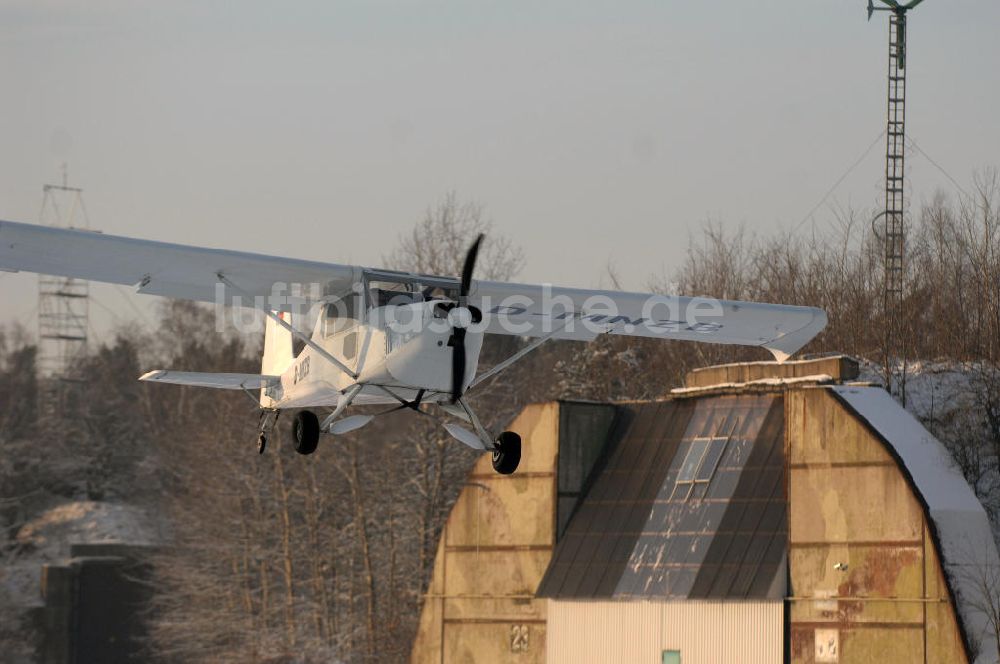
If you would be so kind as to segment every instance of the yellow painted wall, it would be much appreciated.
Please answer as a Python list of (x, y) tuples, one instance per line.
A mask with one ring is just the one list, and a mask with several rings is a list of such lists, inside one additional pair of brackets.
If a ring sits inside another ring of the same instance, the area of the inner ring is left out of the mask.
[[(791, 650), (793, 663), (835, 661), (842, 664), (967, 662), (958, 627), (923, 510), (902, 473), (881, 442), (826, 389), (800, 389), (786, 393), (786, 441), (789, 463), (789, 559), (791, 582)], [(833, 635), (838, 651), (817, 659), (817, 640), (826, 643)], [(847, 564), (847, 570), (835, 569), (837, 564)]]
[(440, 540), (432, 576), (411, 655), (413, 664), (450, 664), (488, 662), (542, 663), (545, 656), (545, 601), (532, 599), (547, 566), (554, 546), (559, 407), (557, 403), (528, 405), (509, 428), (522, 436), (522, 457), (518, 470), (508, 477), (494, 473), (488, 453), (477, 462), (449, 517)]

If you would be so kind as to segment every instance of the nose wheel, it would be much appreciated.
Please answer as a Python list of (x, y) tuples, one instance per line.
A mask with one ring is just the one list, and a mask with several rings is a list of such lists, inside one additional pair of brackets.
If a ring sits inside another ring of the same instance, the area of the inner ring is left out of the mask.
[(510, 431), (504, 431), (499, 435), (494, 443), (494, 447), (492, 455), (492, 463), (495, 471), (505, 475), (512, 474), (517, 468), (519, 464), (521, 456), (521, 438), (517, 433)]

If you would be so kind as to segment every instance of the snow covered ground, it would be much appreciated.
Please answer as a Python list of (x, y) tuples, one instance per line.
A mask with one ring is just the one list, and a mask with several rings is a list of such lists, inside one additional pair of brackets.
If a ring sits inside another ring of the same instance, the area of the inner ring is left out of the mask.
[(155, 544), (159, 538), (156, 521), (141, 509), (130, 505), (91, 501), (75, 501), (61, 504), (46, 511), (24, 525), (16, 535), (16, 554), (0, 566), (0, 604), (25, 607), (41, 605), (40, 572), (43, 564), (57, 562), (68, 557), (71, 544), (116, 542), (132, 544)]
[[(903, 390), (897, 380), (893, 387), (893, 396), (904, 404), (909, 411), (926, 425), (931, 424), (946, 431), (956, 432), (982, 418), (982, 414), (976, 412), (982, 387), (981, 382), (983, 367), (978, 363), (934, 362), (913, 361), (907, 363)], [(862, 361), (860, 381), (867, 381), (885, 384), (882, 366)]]

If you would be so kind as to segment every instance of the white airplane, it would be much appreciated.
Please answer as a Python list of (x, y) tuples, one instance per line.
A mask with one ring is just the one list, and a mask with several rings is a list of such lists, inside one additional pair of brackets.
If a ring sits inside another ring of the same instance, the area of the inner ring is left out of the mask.
[[(811, 340), (826, 325), (826, 313), (816, 308), (473, 280), (473, 272), (482, 236), (469, 248), (460, 277), (416, 274), (142, 240), (85, 231), (0, 221), (0, 271), (25, 271), (131, 286), (140, 293), (258, 309), (266, 315), (264, 350), (260, 374), (151, 371), (140, 377), (144, 381), (246, 391), (260, 405), (261, 417), (258, 451), (262, 453), (281, 410), (296, 409), (291, 432), (294, 449), (304, 455), (315, 451), (321, 433), (342, 434), (368, 424), (374, 414), (343, 415), (350, 405), (389, 404), (435, 417), (427, 407), (433, 404), (471, 428), (447, 421), (443, 426), (453, 438), (475, 449), (492, 451), (494, 469), (503, 474), (513, 473), (520, 460), (521, 438), (510, 430), (491, 436), (464, 398), (468, 390), (504, 370), (549, 339), (594, 340), (600, 333), (765, 347), (781, 362)], [(531, 339), (519, 351), (477, 376), (479, 356), (485, 334), (511, 335)], [(293, 312), (307, 312), (317, 320), (311, 333), (298, 327)], [(304, 346), (297, 355), (293, 351), (295, 338)], [(328, 409), (322, 420), (311, 410)]]

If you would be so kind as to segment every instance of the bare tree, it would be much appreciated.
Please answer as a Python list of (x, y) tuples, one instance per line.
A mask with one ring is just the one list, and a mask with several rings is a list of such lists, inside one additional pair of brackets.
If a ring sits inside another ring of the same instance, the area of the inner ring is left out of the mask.
[(479, 203), (459, 200), (455, 192), (449, 192), (434, 206), (427, 209), (422, 218), (411, 230), (401, 235), (395, 249), (383, 259), (388, 267), (424, 274), (459, 275), (465, 256), (474, 239), (481, 233), (486, 235), (477, 267), (477, 277), (493, 280), (508, 280), (522, 269), (524, 262), (523, 250), (508, 238), (493, 232), (493, 224), (485, 215), (484, 208)]

